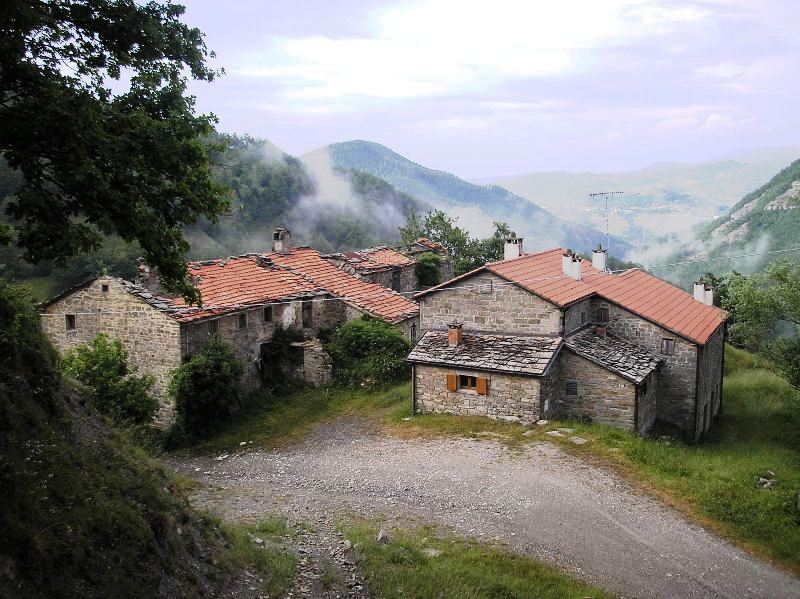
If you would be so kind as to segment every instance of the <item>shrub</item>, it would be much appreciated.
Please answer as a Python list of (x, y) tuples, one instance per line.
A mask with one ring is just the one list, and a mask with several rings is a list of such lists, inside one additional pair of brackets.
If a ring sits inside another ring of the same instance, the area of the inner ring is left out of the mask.
[(339, 327), (332, 335), (326, 349), (333, 359), (334, 373), (339, 381), (346, 384), (385, 384), (398, 381), (406, 377), (411, 369), (405, 359), (410, 350), (410, 344), (397, 329), (380, 320), (365, 317), (360, 320), (350, 321)]
[(239, 404), (239, 381), (245, 367), (234, 355), (231, 347), (216, 336), (211, 337), (202, 351), (188, 359), (174, 371), (167, 391), (174, 402), (180, 425), (184, 428), (186, 433), (192, 436), (202, 435), (230, 417), (232, 404)]
[(135, 369), (128, 366), (128, 355), (119, 338), (110, 341), (106, 334), (98, 334), (90, 345), (81, 345), (68, 352), (62, 360), (62, 368), (68, 374), (92, 389), (93, 400), (98, 411), (110, 416), (116, 423), (129, 423), (142, 424), (151, 420), (158, 406), (158, 401), (148, 393), (155, 380), (150, 376), (135, 376)]
[(429, 252), (420, 255), (416, 258), (417, 263), (415, 268), (419, 286), (428, 287), (438, 285), (441, 281), (441, 260), (439, 256)]
[(303, 332), (296, 328), (284, 328), (279, 326), (275, 330), (269, 342), (262, 344), (260, 350), (260, 354), (262, 366), (261, 377), (264, 386), (269, 389), (284, 388), (290, 386), (293, 382), (287, 373), (303, 363), (303, 349), (299, 347), (291, 347), (292, 343), (305, 340)]

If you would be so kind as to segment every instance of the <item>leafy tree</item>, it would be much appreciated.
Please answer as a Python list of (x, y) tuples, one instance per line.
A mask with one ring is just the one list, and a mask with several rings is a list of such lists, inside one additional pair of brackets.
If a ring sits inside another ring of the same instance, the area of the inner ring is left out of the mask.
[(128, 353), (123, 347), (120, 339), (116, 338), (110, 341), (106, 334), (98, 334), (90, 345), (81, 345), (71, 350), (63, 357), (62, 366), (65, 372), (91, 388), (95, 405), (100, 412), (110, 416), (119, 423), (129, 422), (139, 424), (151, 421), (158, 406), (157, 400), (148, 394), (154, 382), (152, 376), (135, 376), (135, 369), (131, 369), (128, 364)]
[(728, 330), (734, 343), (760, 353), (770, 360), (779, 374), (796, 388), (800, 388), (800, 341), (798, 337), (800, 330), (800, 266), (786, 261), (775, 261), (764, 271), (748, 276), (737, 273), (731, 275), (723, 305), (732, 315), (732, 323)]
[(403, 335), (394, 327), (380, 320), (364, 317), (364, 318), (347, 322), (334, 331), (325, 347), (333, 361), (335, 377), (342, 383), (353, 385), (366, 384), (387, 384), (407, 378), (410, 367), (405, 359), (410, 350), (410, 345)]
[[(126, 0), (54, 0), (46, 2), (12, 2), (0, 12), (0, 155), (21, 178), (18, 189), (4, 204), (13, 224), (4, 226), (2, 241), (18, 245), (25, 260), (35, 263), (52, 258), (62, 258), (98, 249), (107, 235), (116, 233), (127, 241), (138, 241), (148, 262), (158, 268), (164, 283), (192, 300), (199, 300), (187, 277), (185, 254), (188, 248), (181, 227), (202, 217), (213, 219), (227, 208), (227, 195), (222, 186), (212, 181), (208, 160), (211, 146), (202, 139), (211, 133), (215, 117), (194, 114), (194, 99), (186, 94), (187, 76), (211, 82), (218, 73), (205, 64), (210, 56), (200, 31), (181, 22), (183, 6)], [(130, 84), (120, 83), (123, 73)]]
[(230, 417), (232, 405), (239, 404), (239, 381), (245, 367), (234, 355), (231, 347), (215, 335), (211, 337), (202, 351), (188, 359), (175, 370), (168, 388), (168, 393), (173, 400), (178, 417), (178, 422), (189, 435), (202, 435)]
[(437, 255), (431, 252), (426, 252), (416, 257), (417, 264), (415, 270), (419, 286), (428, 287), (438, 285), (441, 281), (442, 276), (441, 269), (441, 258)]

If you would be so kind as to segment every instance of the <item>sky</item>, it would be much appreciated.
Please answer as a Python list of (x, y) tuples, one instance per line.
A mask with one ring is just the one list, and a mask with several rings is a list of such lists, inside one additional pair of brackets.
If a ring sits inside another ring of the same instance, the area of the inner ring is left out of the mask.
[(190, 87), (200, 111), (217, 114), (221, 130), (266, 138), (296, 156), (330, 143), (360, 138), (378, 142), (421, 164), (472, 179), (552, 170), (609, 172), (636, 169), (658, 161), (697, 162), (743, 148), (796, 145), (800, 139), (800, 35), (796, 25), (800, 8), (794, 0), (657, 1), (649, 0), (488, 0), (335, 0), (186, 0), (185, 21), (206, 33), (206, 43), (217, 55), (212, 63), (227, 72), (212, 83), (193, 82)]

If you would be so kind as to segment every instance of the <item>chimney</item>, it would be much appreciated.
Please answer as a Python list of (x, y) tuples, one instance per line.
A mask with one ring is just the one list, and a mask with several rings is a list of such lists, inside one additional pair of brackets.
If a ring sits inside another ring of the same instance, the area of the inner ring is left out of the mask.
[(562, 257), (562, 273), (568, 276), (572, 276), (572, 254), (571, 250), (567, 250)]
[(570, 268), (570, 276), (575, 279), (579, 281), (581, 280), (582, 272), (582, 259), (576, 254), (572, 256)]
[(710, 306), (714, 306), (714, 292), (713, 287), (709, 285), (705, 285), (704, 299), (704, 303)]
[(162, 296), (166, 294), (160, 282), (156, 268), (149, 267), (142, 258), (138, 259), (137, 273), (134, 282), (139, 286), (145, 289), (154, 295), (158, 296)]
[(291, 233), (288, 229), (276, 228), (273, 234), (273, 246), (272, 251), (276, 253), (286, 255), (290, 254), (292, 248)]
[(504, 260), (508, 260), (518, 258), (523, 255), (523, 238), (514, 236), (506, 237), (504, 247)]
[(598, 245), (598, 248), (592, 252), (592, 266), (596, 269), (602, 272), (605, 272), (607, 268), (607, 262), (608, 254), (607, 250), (604, 250), (601, 245)]
[(607, 327), (603, 326), (597, 326), (595, 329), (595, 334), (599, 337), (606, 337), (607, 331)]
[(706, 287), (704, 282), (694, 282), (693, 296), (695, 300), (700, 302), (705, 303), (705, 287)]
[(448, 325), (448, 342), (450, 347), (456, 347), (460, 345), (462, 341), (463, 331), (463, 323), (454, 322)]

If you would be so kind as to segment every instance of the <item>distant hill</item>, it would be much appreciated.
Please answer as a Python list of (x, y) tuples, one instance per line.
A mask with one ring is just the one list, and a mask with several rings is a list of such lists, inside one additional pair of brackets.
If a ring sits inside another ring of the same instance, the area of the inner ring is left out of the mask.
[(746, 193), (763, 185), (778, 171), (800, 157), (800, 146), (741, 150), (707, 161), (695, 164), (661, 162), (636, 171), (613, 173), (598, 173), (544, 172), (489, 179), (480, 182), (497, 184), (543, 207), (561, 218), (585, 225), (604, 227), (605, 220), (604, 204), (589, 197), (590, 192), (619, 190), (626, 192), (611, 202), (610, 228), (612, 232), (639, 246), (688, 241), (697, 225), (701, 227), (724, 213)]
[(797, 260), (800, 254), (766, 255), (756, 255), (720, 261), (721, 257), (748, 254), (761, 254), (765, 252), (800, 247), (800, 159), (782, 170), (765, 184), (742, 198), (723, 216), (709, 224), (699, 232), (697, 239), (687, 244), (671, 258), (675, 261), (696, 260), (712, 260), (711, 262), (684, 266), (671, 274), (669, 278), (687, 281), (709, 270), (717, 273), (725, 273), (734, 270), (745, 273), (759, 269), (771, 261), (779, 257)]
[[(368, 173), (386, 181), (396, 189), (458, 218), (458, 223), (476, 236), (488, 236), (492, 229), (492, 221), (506, 221), (517, 234), (526, 237), (526, 248), (535, 249), (563, 245), (585, 252), (599, 243), (605, 243), (605, 234), (595, 228), (569, 222), (501, 187), (494, 185), (476, 185), (446, 172), (430, 169), (415, 163), (379, 144), (365, 141), (349, 141), (330, 145), (302, 156), (302, 160), (307, 163), (328, 160), (332, 169), (353, 169)], [(611, 251), (624, 258), (630, 245), (616, 239)]]

